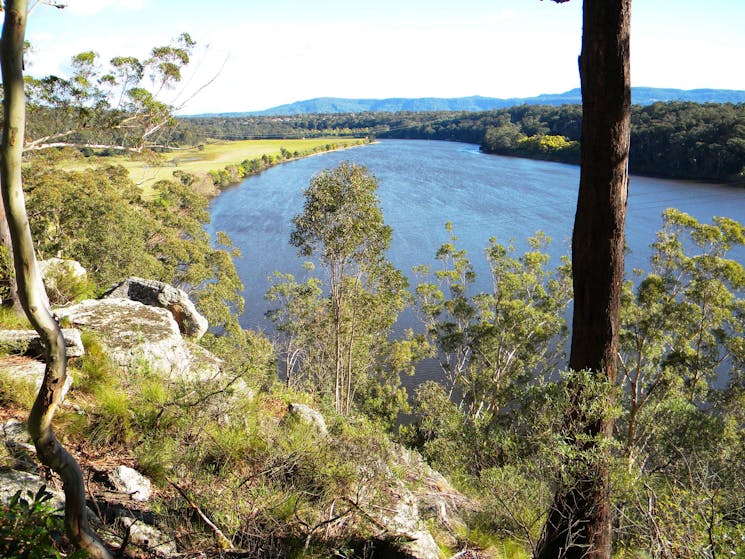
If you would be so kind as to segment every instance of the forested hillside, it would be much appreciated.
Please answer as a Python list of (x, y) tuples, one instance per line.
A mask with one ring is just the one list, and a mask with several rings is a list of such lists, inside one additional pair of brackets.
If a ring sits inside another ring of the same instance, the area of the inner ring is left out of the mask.
[[(174, 141), (192, 143), (208, 137), (233, 139), (263, 137), (307, 137), (325, 135), (368, 135), (382, 138), (425, 139), (459, 141), (478, 144), (488, 153), (545, 159), (578, 164), (581, 123), (581, 109), (579, 105), (547, 106), (525, 105), (495, 111), (479, 112), (418, 112), (303, 115), (276, 117), (237, 117), (181, 118), (173, 137)], [(660, 103), (643, 106), (634, 106), (632, 110), (632, 129), (630, 165), (632, 173), (671, 178), (724, 181), (741, 180), (745, 164), (745, 104), (728, 104), (681, 102)]]

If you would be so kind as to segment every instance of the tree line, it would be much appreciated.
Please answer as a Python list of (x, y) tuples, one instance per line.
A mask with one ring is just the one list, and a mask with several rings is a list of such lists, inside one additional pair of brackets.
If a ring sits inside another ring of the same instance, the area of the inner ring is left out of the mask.
[[(338, 136), (357, 135), (385, 138), (459, 141), (477, 144), (487, 153), (543, 159), (575, 164), (579, 163), (579, 146), (582, 118), (581, 105), (546, 106), (540, 105), (524, 105), (494, 111), (474, 112), (366, 113), (351, 114), (233, 117), (202, 117), (180, 118), (172, 137), (177, 142), (193, 143), (208, 138), (240, 139), (244, 138)], [(631, 173), (669, 178), (723, 181), (742, 181), (745, 168), (745, 105), (725, 103), (659, 102), (646, 106), (633, 106), (631, 113), (631, 148), (629, 162)]]

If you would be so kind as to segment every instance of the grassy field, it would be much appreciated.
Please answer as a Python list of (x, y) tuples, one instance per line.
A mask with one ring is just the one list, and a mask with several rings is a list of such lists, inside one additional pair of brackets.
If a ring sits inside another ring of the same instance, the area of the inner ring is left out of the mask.
[(202, 174), (264, 155), (279, 155), (282, 147), (292, 152), (307, 152), (317, 148), (322, 148), (328, 144), (335, 144), (340, 147), (347, 147), (359, 144), (362, 140), (348, 138), (344, 139), (334, 138), (314, 138), (310, 139), (286, 139), (223, 141), (216, 141), (205, 143), (203, 149), (193, 148), (175, 151), (167, 154), (159, 162), (150, 162), (125, 156), (91, 157), (80, 160), (72, 160), (62, 166), (67, 170), (81, 170), (93, 166), (109, 164), (121, 165), (128, 169), (132, 180), (147, 192), (149, 186), (159, 180), (172, 178), (175, 170), (193, 174)]

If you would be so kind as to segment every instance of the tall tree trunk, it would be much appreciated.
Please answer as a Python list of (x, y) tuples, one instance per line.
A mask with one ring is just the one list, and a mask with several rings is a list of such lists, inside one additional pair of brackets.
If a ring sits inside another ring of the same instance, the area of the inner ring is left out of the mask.
[[(569, 367), (575, 371), (589, 370), (599, 382), (614, 383), (616, 375), (621, 291), (623, 276), (624, 232), (628, 185), (628, 163), (630, 120), (630, 89), (629, 64), (631, 0), (585, 0), (583, 10), (583, 36), (580, 63), (583, 110), (580, 187), (573, 234), (572, 253), (574, 297), (573, 331)], [(584, 475), (557, 490), (536, 554), (538, 559), (575, 558), (610, 559), (611, 544), (609, 488), (609, 467), (603, 448), (596, 443), (612, 436), (613, 419), (609, 417), (592, 418), (582, 417), (588, 407), (588, 393), (576, 382), (570, 388), (574, 405), (567, 413), (567, 425), (581, 424), (589, 440), (567, 432), (567, 437), (581, 447), (578, 454), (585, 463), (569, 465), (571, 470), (582, 471)]]
[(30, 321), (43, 340), (46, 351), (46, 367), (43, 382), (29, 416), (28, 428), (41, 462), (57, 473), (62, 478), (65, 496), (65, 525), (71, 540), (95, 559), (110, 559), (111, 555), (91, 531), (87, 519), (84, 484), (80, 468), (74, 459), (58, 442), (52, 430), (52, 419), (59, 403), (66, 376), (65, 343), (59, 327), (51, 313), (36, 262), (22, 188), (21, 162), (25, 130), (25, 101), (23, 81), (23, 53), (27, 6), (27, 0), (6, 0), (0, 55), (4, 93), (3, 105), (5, 118), (0, 149), (0, 180), (2, 184), (2, 196), (10, 230), (18, 291), (21, 303)]

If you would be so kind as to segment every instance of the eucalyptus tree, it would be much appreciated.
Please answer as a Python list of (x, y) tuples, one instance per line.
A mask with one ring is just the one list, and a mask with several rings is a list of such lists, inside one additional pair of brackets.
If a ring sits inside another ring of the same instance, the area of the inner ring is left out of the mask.
[[(149, 56), (142, 60), (129, 56), (114, 57), (106, 64), (102, 64), (97, 53), (88, 50), (71, 58), (71, 76), (24, 77), (27, 113), (27, 125), (22, 142), (22, 151), (26, 157), (64, 148), (111, 150), (129, 152), (143, 157), (153, 155), (153, 150), (164, 147), (170, 130), (176, 122), (173, 116), (174, 107), (161, 99), (181, 80), (183, 70), (188, 65), (195, 41), (185, 32), (169, 45), (153, 48)], [(0, 292), (5, 304), (18, 305), (11, 269), (0, 270)], [(12, 249), (6, 219), (0, 207), (0, 250), (10, 256)], [(48, 4), (58, 8), (64, 6), (39, 0), (32, 7)]]
[[(580, 185), (573, 232), (572, 253), (574, 303), (569, 368), (576, 372), (590, 371), (593, 381), (610, 386), (616, 381), (620, 323), (620, 306), (624, 272), (625, 222), (629, 179), (628, 170), (631, 101), (630, 84), (630, 40), (631, 0), (584, 0), (582, 48), (579, 61), (583, 106)], [(539, 559), (568, 558), (609, 559), (611, 554), (610, 461), (608, 447), (614, 424), (611, 391), (585, 386), (586, 375), (579, 375), (570, 385), (576, 405), (566, 413), (567, 422), (564, 437), (574, 451), (566, 456), (563, 471), (571, 470), (574, 475), (559, 480), (535, 556)]]
[(76, 461), (57, 440), (52, 429), (52, 419), (59, 403), (66, 376), (65, 344), (59, 325), (52, 315), (36, 263), (34, 249), (25, 208), (21, 170), (26, 117), (23, 72), (23, 54), (27, 7), (27, 0), (6, 0), (5, 13), (0, 51), (4, 94), (3, 101), (4, 115), (2, 144), (0, 148), (0, 176), (3, 199), (9, 226), (20, 301), (30, 321), (42, 338), (46, 352), (46, 366), (44, 378), (29, 418), (28, 427), (40, 460), (62, 477), (65, 494), (65, 525), (71, 540), (94, 558), (110, 558), (110, 553), (89, 528), (85, 500), (85, 490), (81, 471)]
[(409, 303), (408, 282), (401, 272), (394, 268), (385, 254), (391, 242), (392, 230), (385, 224), (377, 193), (377, 180), (363, 166), (343, 162), (337, 168), (323, 171), (314, 177), (306, 190), (303, 212), (295, 217), (291, 242), (302, 256), (316, 258), (325, 274), (327, 296), (321, 296), (319, 284), (312, 280), (301, 285), (290, 276), (279, 277), (267, 297), (284, 302), (283, 309), (269, 314), (283, 333), (299, 336), (299, 328), (304, 330), (304, 352), (316, 358), (303, 361), (302, 367), (313, 368), (313, 374), (298, 373), (315, 379), (312, 383), (316, 390), (331, 396), (337, 413), (350, 414), (357, 392), (367, 390), (377, 391), (376, 379), (385, 383), (392, 380), (389, 335), (398, 315)]
[[(94, 558), (110, 558), (110, 553), (92, 531), (88, 523), (85, 501), (85, 489), (81, 471), (76, 461), (57, 440), (52, 429), (52, 421), (60, 400), (66, 376), (65, 344), (59, 325), (52, 314), (39, 273), (25, 204), (21, 168), (24, 153), (67, 146), (111, 147), (140, 152), (158, 143), (156, 137), (172, 120), (170, 107), (156, 99), (156, 94), (179, 80), (181, 68), (189, 62), (189, 49), (194, 45), (188, 35), (181, 36), (179, 45), (154, 49), (147, 61), (140, 63), (132, 59), (113, 59), (111, 73), (99, 73), (94, 53), (85, 53), (73, 59), (73, 75), (68, 79), (53, 77), (24, 81), (23, 75), (26, 20), (30, 12), (27, 0), (6, 0), (0, 52), (2, 71), (4, 116), (0, 163), (4, 215), (1, 220), (0, 236), (8, 254), (12, 253), (19, 302), (44, 344), (46, 365), (44, 378), (29, 416), (28, 427), (40, 461), (62, 477), (65, 496), (65, 525), (71, 541)], [(156, 80), (155, 93), (139, 85), (146, 75)], [(36, 138), (32, 140), (27, 132), (27, 96), (35, 123), (28, 129)]]
[[(416, 287), (419, 315), (425, 326), (427, 340), (440, 364), (449, 399), (453, 400), (461, 418), (463, 440), (470, 438), (478, 455), (468, 459), (474, 464), (489, 464), (488, 455), (496, 456), (502, 452), (494, 437), (506, 435), (498, 432), (507, 422), (516, 426), (518, 416), (526, 405), (526, 392), (556, 372), (565, 357), (564, 348), (568, 331), (563, 315), (571, 298), (570, 267), (566, 259), (554, 270), (549, 267), (550, 258), (546, 251), (551, 240), (541, 232), (528, 239), (528, 250), (517, 256), (514, 244), (502, 245), (493, 237), (484, 252), (489, 266), (491, 289), (473, 294), (476, 276), (466, 251), (457, 247), (451, 224), (446, 224), (451, 239), (440, 247), (436, 255), (441, 267), (433, 272), (426, 266), (418, 266), (415, 271), (426, 280)], [(440, 438), (447, 435), (430, 428), (426, 438)]]
[(677, 210), (669, 209), (664, 212), (664, 223), (653, 246), (651, 273), (639, 275), (636, 287), (628, 281), (623, 298), (619, 369), (621, 415), (617, 423), (616, 435), (625, 468), (616, 477), (617, 541), (628, 549), (647, 549), (656, 556), (741, 556), (742, 514), (743, 490), (742, 482), (743, 368), (745, 353), (745, 266), (733, 257), (745, 244), (745, 226), (727, 218), (715, 217), (710, 225)]
[(742, 319), (745, 308), (741, 293), (745, 287), (745, 267), (730, 257), (730, 250), (745, 245), (745, 226), (727, 218), (715, 217), (713, 224), (705, 224), (678, 210), (670, 209), (664, 212), (664, 224), (653, 245), (652, 270), (633, 290), (628, 284), (623, 305), (620, 367), (623, 392), (622, 440), (629, 472), (639, 475), (644, 471), (660, 467), (659, 460), (668, 460), (666, 454), (655, 450), (661, 444), (671, 443), (670, 432), (681, 425), (671, 425), (679, 415), (670, 411), (676, 406), (705, 413), (716, 409), (717, 394), (726, 384), (723, 377), (727, 371), (730, 383), (738, 383), (737, 373), (742, 359), (745, 324)]

